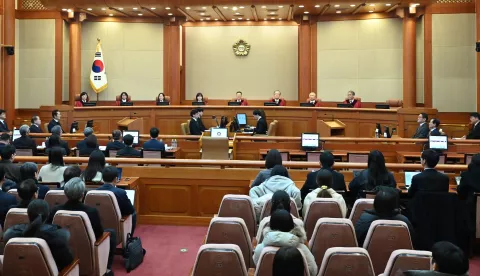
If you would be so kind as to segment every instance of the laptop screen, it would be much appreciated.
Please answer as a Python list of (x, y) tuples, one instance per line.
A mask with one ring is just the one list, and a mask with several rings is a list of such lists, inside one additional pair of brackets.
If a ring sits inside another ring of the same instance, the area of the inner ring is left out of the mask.
[(228, 132), (227, 128), (212, 128), (210, 129), (211, 133), (211, 137), (218, 137), (227, 138), (228, 136)]
[(241, 113), (236, 115), (237, 119), (239, 125), (245, 125), (247, 124), (247, 120), (246, 115), (247, 114)]
[(405, 172), (405, 185), (407, 188), (408, 189), (411, 185), (413, 176), (416, 176), (414, 175), (421, 173), (419, 172)]
[(13, 132), (12, 141), (16, 140), (16, 139), (21, 137), (20, 132), (20, 130), (18, 129), (17, 129), (13, 130)]
[(128, 134), (132, 135), (134, 138), (133, 144), (134, 142), (134, 144), (138, 144), (139, 142), (139, 131), (131, 130), (124, 130), (123, 132), (123, 136), (124, 136)]
[(131, 202), (132, 205), (134, 205), (135, 195), (135, 190), (125, 190), (126, 193), (128, 198)]
[(319, 134), (317, 133), (302, 133), (301, 139), (303, 148), (318, 148), (319, 146)]
[(429, 139), (429, 148), (432, 149), (443, 150), (447, 150), (448, 148), (448, 137), (446, 136), (430, 136)]

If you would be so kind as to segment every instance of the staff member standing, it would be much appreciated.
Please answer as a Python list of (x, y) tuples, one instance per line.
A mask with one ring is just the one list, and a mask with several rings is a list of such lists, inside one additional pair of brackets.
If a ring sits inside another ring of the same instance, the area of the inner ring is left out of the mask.
[(417, 139), (423, 139), (428, 137), (430, 131), (429, 129), (429, 125), (426, 123), (428, 119), (428, 115), (425, 113), (420, 113), (418, 116), (417, 121), (419, 124), (419, 126), (416, 131), (412, 138)]
[(41, 128), (41, 122), (40, 117), (35, 115), (35, 116), (32, 117), (31, 121), (30, 132), (33, 133), (43, 133), (42, 129)]
[(266, 119), (264, 114), (265, 113), (260, 110), (254, 110), (253, 113), (254, 118), (257, 120), (257, 124), (255, 130), (254, 129), (254, 134), (267, 134), (267, 132), (268, 128)]
[(49, 123), (48, 126), (48, 132), (52, 133), (52, 128), (58, 125), (61, 129), (63, 134), (65, 132), (62, 127), (59, 120), (61, 119), (61, 114), (59, 110), (56, 109), (52, 111), (52, 119)]
[(472, 128), (468, 135), (461, 137), (464, 139), (480, 139), (480, 123), (479, 125), (480, 119), (480, 115), (478, 112), (474, 112), (470, 114), (470, 123), (472, 126)]
[(7, 123), (5, 122), (6, 116), (6, 111), (2, 109), (0, 109), (0, 132), (9, 132), (9, 129)]
[(202, 132), (199, 124), (199, 120), (200, 114), (198, 110), (199, 109), (194, 109), (190, 112), (191, 118), (189, 125), (190, 134), (193, 135), (202, 135)]

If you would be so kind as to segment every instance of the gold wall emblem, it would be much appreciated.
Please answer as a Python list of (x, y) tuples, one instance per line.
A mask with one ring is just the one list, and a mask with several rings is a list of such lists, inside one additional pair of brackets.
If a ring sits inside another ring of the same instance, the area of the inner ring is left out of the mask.
[(251, 47), (247, 42), (242, 39), (238, 40), (233, 46), (233, 51), (236, 56), (246, 56), (249, 54), (250, 48)]

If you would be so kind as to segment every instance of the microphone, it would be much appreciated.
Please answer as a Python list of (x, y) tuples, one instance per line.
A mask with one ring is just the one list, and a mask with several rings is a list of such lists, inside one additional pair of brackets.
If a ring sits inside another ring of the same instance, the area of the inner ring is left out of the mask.
[(212, 120), (215, 119), (217, 127), (218, 129), (219, 125), (218, 120), (216, 116), (214, 114), (212, 117)]

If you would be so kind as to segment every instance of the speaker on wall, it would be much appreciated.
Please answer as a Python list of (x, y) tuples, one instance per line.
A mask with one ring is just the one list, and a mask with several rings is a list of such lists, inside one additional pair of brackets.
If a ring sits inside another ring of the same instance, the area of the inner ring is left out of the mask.
[(15, 51), (14, 46), (6, 46), (5, 49), (8, 55), (14, 55), (15, 53)]
[(480, 42), (476, 42), (476, 52), (480, 52)]

